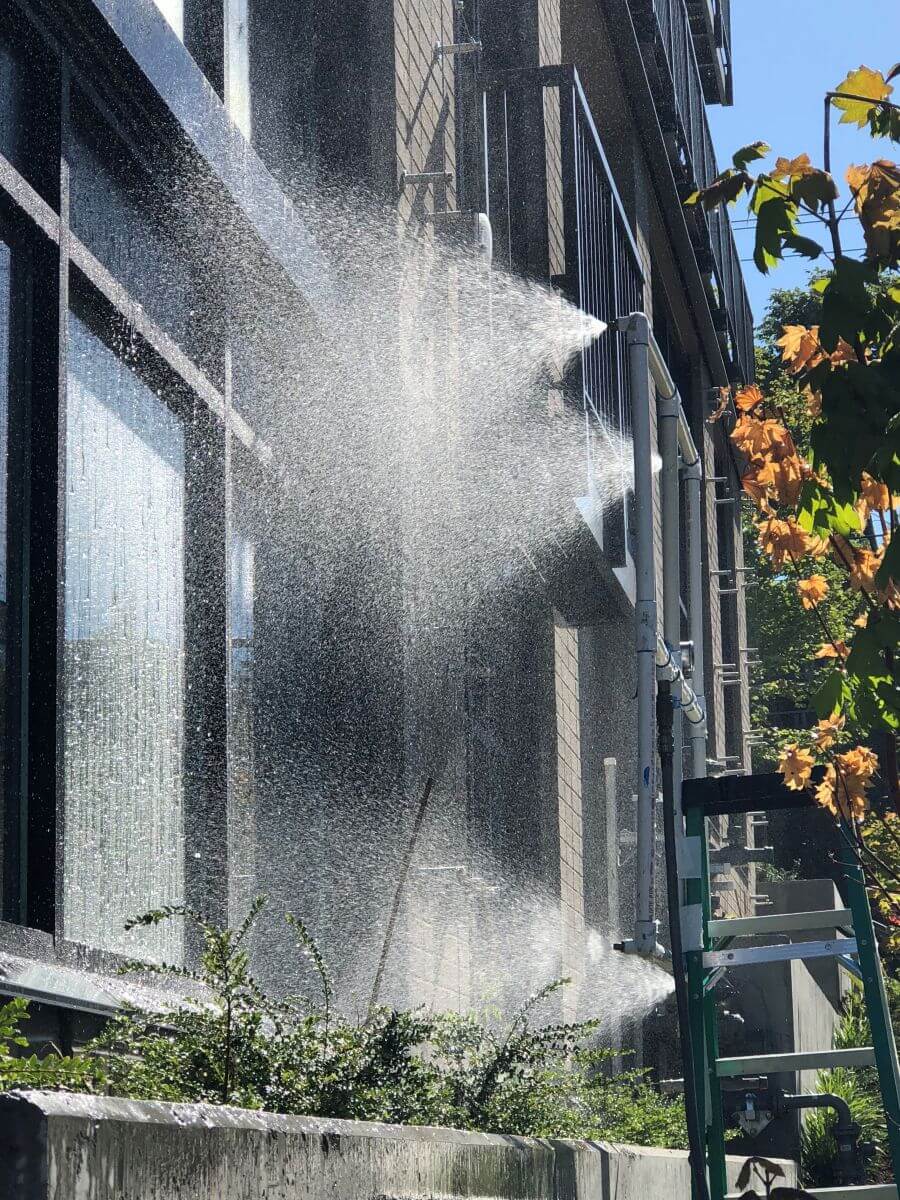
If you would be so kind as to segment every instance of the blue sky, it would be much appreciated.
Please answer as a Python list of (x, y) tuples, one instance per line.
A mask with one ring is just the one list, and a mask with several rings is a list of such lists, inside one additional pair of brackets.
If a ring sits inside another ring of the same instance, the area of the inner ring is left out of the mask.
[[(792, 157), (807, 151), (815, 165), (822, 165), (823, 95), (861, 63), (886, 73), (900, 58), (900, 0), (732, 0), (734, 72), (734, 107), (711, 106), (708, 112), (721, 167), (726, 166), (734, 149), (761, 138), (773, 147), (772, 162), (777, 153)], [(865, 133), (836, 125), (839, 114), (833, 113), (833, 172), (843, 195), (847, 193), (843, 175), (849, 162), (867, 162), (878, 157), (896, 158), (889, 143), (873, 143)], [(756, 322), (762, 317), (771, 288), (802, 285), (809, 269), (806, 259), (788, 259), (766, 277), (758, 274), (752, 262), (742, 263)], [(742, 201), (731, 209), (740, 258), (751, 258), (754, 235), (739, 223), (747, 215)], [(862, 236), (856, 223), (849, 224), (842, 242), (847, 250), (862, 246)], [(804, 225), (801, 232), (820, 241), (815, 226)], [(895, 80), (895, 100), (900, 91)]]

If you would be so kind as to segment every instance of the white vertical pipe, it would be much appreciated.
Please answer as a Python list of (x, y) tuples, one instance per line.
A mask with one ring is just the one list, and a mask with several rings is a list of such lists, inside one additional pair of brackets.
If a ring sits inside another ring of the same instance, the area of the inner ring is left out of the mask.
[(607, 913), (610, 934), (617, 936), (620, 932), (620, 918), (618, 862), (619, 850), (617, 788), (617, 758), (609, 757), (603, 760), (605, 791), (605, 829), (606, 851)]
[[(686, 465), (683, 472), (686, 489), (689, 547), (688, 579), (690, 620), (694, 667), (692, 681), (699, 704), (705, 717), (706, 707), (704, 691), (705, 683), (702, 548), (702, 466), (698, 455), (695, 461)], [(702, 726), (692, 725), (689, 730), (693, 778), (701, 778), (707, 775), (707, 735), (705, 720)]]
[(653, 549), (653, 484), (649, 347), (650, 331), (648, 319), (642, 312), (620, 319), (619, 327), (627, 336), (631, 396), (635, 499), (635, 555), (638, 757), (639, 768), (636, 842), (636, 905), (634, 940), (623, 944), (628, 951), (649, 955), (656, 952), (658, 927), (653, 915), (654, 883), (655, 719), (657, 616), (655, 567)]
[[(614, 756), (603, 759), (605, 794), (606, 874), (608, 931), (611, 937), (619, 936), (621, 923), (619, 888), (619, 841), (617, 760)], [(610, 1047), (617, 1052), (622, 1050), (622, 1023), (619, 1013), (613, 1009), (610, 1014)], [(622, 1057), (618, 1053), (613, 1063), (617, 1070), (622, 1068)]]

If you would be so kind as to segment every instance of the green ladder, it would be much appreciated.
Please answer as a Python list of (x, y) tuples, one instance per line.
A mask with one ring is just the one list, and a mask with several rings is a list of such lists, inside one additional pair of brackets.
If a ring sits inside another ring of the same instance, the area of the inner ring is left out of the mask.
[[(814, 805), (807, 793), (787, 790), (779, 774), (684, 780), (681, 797), (684, 837), (677, 853), (681, 927), (693, 1061), (684, 1065), (692, 1074), (709, 1189), (710, 1200), (732, 1200), (727, 1191), (722, 1080), (812, 1069), (876, 1066), (886, 1116), (889, 1151), (895, 1180), (900, 1182), (900, 1072), (881, 965), (863, 873), (855, 859), (845, 866), (847, 909), (727, 919), (711, 918), (708, 831), (709, 818), (784, 809), (802, 809)], [(730, 967), (743, 967), (766, 962), (829, 957), (842, 959), (862, 982), (873, 1046), (857, 1049), (771, 1054), (731, 1059), (719, 1056), (715, 986)], [(896, 1184), (811, 1189), (810, 1194), (824, 1200), (900, 1200)], [(828, 939), (730, 948), (735, 937), (787, 935), (811, 931), (833, 931)]]

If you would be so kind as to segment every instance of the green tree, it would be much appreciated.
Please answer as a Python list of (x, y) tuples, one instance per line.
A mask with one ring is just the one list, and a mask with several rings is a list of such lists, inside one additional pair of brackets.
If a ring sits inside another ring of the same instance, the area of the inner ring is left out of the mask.
[[(770, 315), (769, 350), (759, 381), (724, 397), (716, 416), (724, 416), (732, 399), (736, 418), (729, 438), (743, 461), (743, 489), (756, 507), (755, 531), (758, 550), (771, 563), (771, 599), (777, 611), (782, 578), (791, 579), (822, 640), (811, 661), (808, 655), (791, 684), (798, 690), (810, 684), (813, 661), (825, 664), (811, 701), (821, 720), (810, 736), (770, 749), (789, 788), (807, 791), (851, 833), (870, 878), (883, 868), (862, 829), (876, 780), (883, 784), (875, 806), (900, 818), (897, 737), (900, 721), (900, 537), (895, 537), (900, 503), (900, 261), (900, 166), (884, 157), (846, 171), (847, 199), (843, 199), (829, 169), (830, 123), (834, 113), (878, 142), (900, 141), (900, 108), (890, 99), (900, 63), (885, 74), (864, 66), (854, 70), (826, 97), (823, 166), (814, 166), (808, 154), (780, 158), (754, 178), (749, 165), (769, 158), (771, 147), (760, 141), (737, 151), (728, 170), (685, 202), (709, 209), (746, 197), (755, 224), (754, 264), (765, 274), (788, 253), (806, 256), (818, 268), (805, 297), (792, 297), (793, 312), (776, 339), (779, 313)], [(841, 221), (852, 212), (866, 240), (862, 262), (844, 252)], [(854, 604), (855, 616), (847, 629), (845, 609), (830, 614), (825, 598), (835, 595), (836, 585)], [(840, 740), (850, 728), (863, 734), (860, 745), (844, 750)], [(818, 226), (821, 241), (800, 232), (800, 220)], [(876, 877), (872, 883), (885, 896), (893, 890)], [(776, 371), (771, 350), (780, 349), (782, 370)], [(789, 650), (804, 650), (799, 638)], [(768, 579), (762, 568), (763, 597)], [(785, 371), (794, 385), (784, 387)]]
[[(760, 549), (756, 519), (745, 511), (743, 521), (745, 563), (750, 569), (753, 586), (747, 589), (747, 613), (751, 644), (758, 648), (760, 665), (752, 672), (750, 694), (752, 728), (759, 734), (754, 751), (754, 769), (773, 771), (785, 746), (798, 737), (788, 718), (779, 714), (812, 712), (813, 700), (822, 683), (823, 665), (815, 658), (826, 630), (845, 643), (851, 641), (859, 605), (855, 595), (843, 587), (843, 572), (837, 564), (827, 559), (817, 564), (816, 571), (823, 576), (828, 590), (819, 602), (816, 616), (802, 603), (795, 572), (774, 566), (769, 555)], [(821, 298), (814, 292), (801, 288), (773, 291), (759, 330), (756, 357), (757, 381), (790, 430), (799, 455), (809, 457), (812, 419), (791, 375), (785, 368), (777, 342), (787, 325), (816, 325), (821, 313)], [(839, 738), (841, 745), (866, 734), (851, 722)]]

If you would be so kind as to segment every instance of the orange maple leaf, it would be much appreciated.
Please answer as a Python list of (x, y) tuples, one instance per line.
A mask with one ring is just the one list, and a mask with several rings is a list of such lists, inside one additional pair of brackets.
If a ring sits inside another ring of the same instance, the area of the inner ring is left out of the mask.
[(759, 546), (772, 560), (774, 566), (782, 566), (787, 561), (795, 561), (808, 553), (817, 553), (820, 539), (808, 536), (793, 518), (782, 519), (775, 517), (770, 517), (758, 523)]
[(822, 361), (824, 355), (818, 340), (818, 326), (808, 327), (801, 325), (784, 325), (783, 336), (775, 342), (782, 350), (783, 363), (793, 375), (806, 369), (810, 369)]
[(734, 400), (736, 408), (741, 412), (749, 413), (764, 402), (765, 398), (759, 387), (755, 385), (749, 385), (740, 389), (736, 394)]
[(718, 403), (707, 419), (707, 423), (712, 424), (721, 419), (730, 410), (731, 392), (730, 387), (720, 387), (718, 390)]
[(815, 656), (816, 659), (839, 659), (844, 661), (848, 658), (850, 651), (844, 640), (838, 639), (833, 642), (826, 642), (821, 645)]
[(885, 512), (891, 508), (891, 498), (890, 491), (886, 484), (873, 478), (869, 473), (863, 472), (861, 479), (857, 508), (863, 525), (873, 511)]
[(825, 361), (830, 361), (833, 366), (838, 366), (843, 363), (857, 361), (857, 356), (853, 348), (844, 338), (840, 337), (834, 350), (829, 353), (824, 352), (819, 340), (819, 326), (785, 325), (783, 336), (775, 342), (782, 350), (783, 363), (793, 375), (812, 369)]
[(794, 455), (767, 464), (760, 470), (761, 482), (769, 482), (773, 493), (781, 504), (792, 507), (797, 503), (804, 479), (804, 465), (801, 459)]
[(822, 408), (822, 396), (820, 392), (807, 385), (802, 390), (801, 394), (806, 402), (807, 413), (811, 418), (815, 419), (821, 416)]
[(834, 766), (829, 764), (826, 768), (825, 773), (820, 783), (815, 787), (814, 796), (817, 803), (836, 817), (838, 816), (838, 808), (836, 796), (836, 774)]
[(773, 452), (782, 457), (794, 447), (788, 430), (776, 419), (760, 419), (745, 413), (740, 417), (730, 435), (733, 443), (748, 458), (763, 457)]
[(803, 608), (810, 611), (828, 595), (829, 586), (825, 577), (819, 574), (814, 574), (797, 582), (797, 588)]
[(878, 160), (869, 166), (850, 166), (847, 170), (846, 177), (853, 193), (857, 215), (863, 228), (868, 256), (870, 260), (886, 260), (893, 263), (900, 253), (900, 166), (888, 160)]
[(818, 750), (825, 751), (832, 747), (845, 724), (845, 718), (835, 712), (829, 717), (819, 721), (812, 734), (813, 742)]
[(778, 771), (783, 775), (786, 786), (792, 790), (802, 790), (809, 780), (814, 762), (814, 757), (810, 751), (801, 747), (796, 743), (790, 743), (785, 746), (778, 760)]
[(865, 548), (852, 547), (853, 563), (849, 570), (849, 582), (852, 590), (870, 593), (875, 590), (875, 576), (881, 565), (884, 551), (874, 552)]
[(816, 169), (812, 165), (808, 154), (803, 153), (792, 159), (781, 157), (777, 158), (774, 169), (771, 173), (773, 178), (780, 180), (791, 180), (804, 177), (813, 173)]

